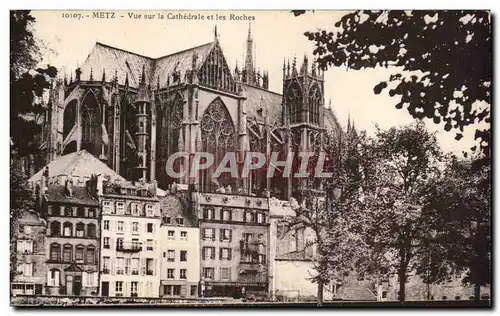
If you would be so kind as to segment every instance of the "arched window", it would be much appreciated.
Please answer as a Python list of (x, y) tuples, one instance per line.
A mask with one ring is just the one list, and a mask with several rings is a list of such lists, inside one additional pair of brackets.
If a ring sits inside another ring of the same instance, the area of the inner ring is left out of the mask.
[(63, 119), (63, 139), (67, 139), (66, 138), (74, 126), (76, 121), (77, 105), (77, 100), (73, 100), (67, 104), (64, 110)]
[(91, 91), (86, 96), (82, 104), (82, 115), (81, 119), (82, 133), (82, 145), (84, 149), (96, 156), (98, 156), (101, 152), (102, 137), (101, 139), (102, 129), (101, 125), (102, 119), (100, 109), (98, 102), (95, 96)]
[(71, 237), (73, 234), (73, 226), (71, 222), (64, 222), (63, 227), (63, 236)]
[(61, 248), (59, 244), (58, 243), (54, 243), (50, 245), (50, 260), (53, 261), (60, 261), (61, 259)]
[(76, 224), (76, 236), (79, 237), (84, 237), (85, 233), (85, 227), (84, 223), (80, 222)]
[(75, 260), (78, 262), (83, 262), (84, 258), (84, 246), (82, 245), (77, 245), (75, 248)]
[(72, 256), (73, 246), (69, 244), (65, 244), (63, 247), (63, 262), (71, 262), (72, 260)]
[[(213, 170), (204, 170), (201, 175), (200, 180), (200, 186), (203, 191), (215, 191), (213, 182), (211, 180), (211, 174), (220, 163), (226, 153), (231, 152), (236, 153), (237, 149), (236, 142), (236, 132), (230, 115), (221, 99), (217, 98), (207, 108), (201, 120), (202, 140), (202, 151), (213, 154), (214, 158)], [(225, 177), (224, 172), (218, 179), (220, 185), (224, 186), (231, 185), (235, 188), (236, 180), (229, 177)]]
[(87, 246), (86, 257), (86, 264), (95, 264), (95, 247), (93, 246)]
[(48, 271), (47, 281), (47, 285), (50, 286), (60, 286), (60, 270), (56, 269), (52, 269)]
[(51, 236), (60, 236), (61, 234), (61, 226), (60, 222), (56, 221), (52, 222), (51, 221), (50, 228), (50, 232)]
[(302, 113), (303, 109), (302, 107), (303, 103), (302, 94), (301, 88), (297, 82), (293, 82), (290, 86), (287, 92), (286, 98), (286, 102), (288, 109), (288, 115), (291, 123), (297, 123), (302, 121)]
[(310, 91), (309, 96), (309, 121), (310, 123), (319, 125), (320, 117), (320, 113), (321, 94), (318, 86), (314, 85)]
[(91, 223), (87, 225), (87, 237), (94, 238), (96, 237), (96, 225), (92, 223)]

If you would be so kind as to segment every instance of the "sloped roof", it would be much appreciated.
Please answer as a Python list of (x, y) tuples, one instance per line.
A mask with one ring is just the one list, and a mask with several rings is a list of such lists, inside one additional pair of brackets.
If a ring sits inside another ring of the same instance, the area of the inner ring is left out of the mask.
[(342, 287), (337, 294), (336, 297), (342, 299), (342, 300), (355, 301), (375, 301), (378, 299), (377, 298), (373, 292), (368, 288), (364, 286), (348, 286), (346, 287)]
[(80, 68), (82, 72), (81, 80), (89, 80), (91, 70), (94, 81), (100, 81), (105, 70), (107, 81), (114, 77), (115, 71), (118, 78), (118, 83), (123, 85), (128, 74), (129, 87), (139, 88), (143, 66), (147, 84), (156, 84), (159, 76), (160, 84), (163, 88), (166, 84), (168, 75), (172, 74), (174, 70), (179, 71), (181, 80), (184, 78), (186, 71), (191, 68), (192, 58), (194, 53), (198, 54), (197, 64), (197, 68), (201, 67), (202, 62), (211, 50), (213, 43), (209, 43), (158, 58), (153, 58), (134, 53), (121, 49), (97, 42), (85, 61)]
[(41, 226), (45, 225), (45, 222), (38, 215), (38, 214), (32, 211), (25, 210), (21, 210), (18, 220), (19, 224), (24, 224), (36, 226)]
[(96, 200), (90, 195), (85, 187), (73, 187), (71, 196), (65, 195), (65, 187), (62, 185), (48, 185), (48, 191), (45, 196), (48, 202), (80, 204), (98, 206), (99, 204), (97, 200)]
[[(264, 121), (264, 115), (266, 115), (266, 107), (268, 110), (267, 114), (269, 117), (269, 122), (271, 126), (276, 122), (281, 122), (282, 99), (282, 95), (274, 92), (270, 91), (257, 87), (245, 84), (242, 84), (242, 87), (245, 93), (247, 98), (246, 102), (248, 118), (256, 118), (260, 121)], [(261, 114), (257, 113), (261, 107), (263, 110)]]
[[(49, 169), (49, 178), (55, 177), (61, 175), (84, 177), (89, 177), (93, 174), (101, 174), (109, 177), (113, 180), (119, 180), (125, 182), (126, 180), (102, 162), (85, 150), (81, 150), (81, 151), (68, 154), (60, 157), (51, 162), (47, 165)], [(44, 167), (30, 178), (28, 182), (35, 182), (41, 180), (42, 175), (46, 167)]]

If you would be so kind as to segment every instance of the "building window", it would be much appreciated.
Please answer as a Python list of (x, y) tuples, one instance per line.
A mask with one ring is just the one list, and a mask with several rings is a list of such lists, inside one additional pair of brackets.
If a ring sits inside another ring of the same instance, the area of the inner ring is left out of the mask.
[(126, 258), (125, 261), (125, 274), (128, 275), (130, 274), (131, 268), (131, 258)]
[(203, 277), (206, 279), (213, 279), (214, 277), (214, 268), (210, 267), (204, 267), (203, 270)]
[(255, 215), (257, 215), (257, 222), (260, 223), (264, 223), (264, 215), (261, 213), (259, 212)]
[(84, 237), (85, 231), (85, 227), (84, 223), (83, 223), (80, 222), (76, 224), (76, 236), (81, 238)]
[(88, 216), (89, 218), (93, 218), (97, 217), (95, 215), (95, 209), (93, 208), (89, 208), (88, 211)]
[(231, 260), (232, 254), (232, 249), (230, 248), (220, 248), (220, 260)]
[(261, 264), (265, 264), (266, 258), (267, 257), (263, 254), (259, 254), (258, 257), (258, 262)]
[(203, 219), (213, 219), (215, 218), (214, 213), (215, 213), (213, 208), (204, 208), (203, 211)]
[(61, 232), (61, 226), (60, 222), (56, 221), (52, 222), (51, 222), (50, 226), (51, 234), (53, 236), (60, 236)]
[(213, 228), (204, 228), (203, 231), (203, 236), (202, 236), (204, 240), (215, 240), (215, 229)]
[(253, 234), (251, 233), (244, 233), (243, 236), (246, 243), (249, 243), (253, 241)]
[(92, 223), (91, 223), (87, 225), (87, 236), (91, 238), (95, 238), (96, 236), (96, 225)]
[(180, 279), (187, 279), (187, 269), (180, 269)]
[(139, 296), (138, 295), (138, 282), (136, 281), (132, 281), (131, 284), (130, 296), (133, 297)]
[(85, 217), (85, 211), (84, 207), (81, 206), (77, 208), (77, 217)]
[(221, 279), (224, 280), (230, 280), (231, 278), (231, 268), (221, 268)]
[(85, 286), (97, 286), (97, 273), (91, 272), (83, 272), (82, 275), (82, 285)]
[(137, 204), (135, 203), (131, 203), (130, 205), (130, 209), (131, 213), (133, 216), (137, 216), (139, 215), (138, 213)]
[(50, 286), (60, 286), (60, 271), (57, 269), (53, 269), (49, 271), (48, 272), (48, 276), (47, 285)]
[(170, 224), (171, 222), (171, 218), (167, 216), (165, 217), (163, 217), (163, 223), (166, 224)]
[(181, 231), (180, 234), (180, 239), (183, 241), (187, 241), (187, 231)]
[(71, 217), (73, 215), (72, 208), (70, 207), (64, 207), (64, 216), (67, 217)]
[(146, 248), (148, 251), (152, 251), (154, 250), (153, 247), (153, 241), (152, 239), (148, 239), (146, 242)]
[(17, 252), (20, 253), (29, 254), (33, 252), (33, 242), (30, 240), (17, 240)]
[(174, 279), (175, 271), (175, 269), (167, 269), (167, 278), (170, 279)]
[(95, 248), (92, 246), (87, 246), (86, 257), (86, 263), (89, 264), (95, 264)]
[(104, 220), (103, 225), (103, 230), (109, 230), (110, 228), (110, 221), (108, 220)]
[(252, 212), (247, 211), (246, 213), (245, 211), (245, 222), (254, 222), (255, 220), (254, 215), (256, 215)]
[(82, 245), (77, 245), (75, 249), (75, 260), (78, 261), (83, 261), (84, 259), (84, 246)]
[(140, 244), (139, 239), (135, 238), (133, 239), (132, 240), (132, 245), (133, 249), (140, 249), (141, 247), (141, 242)]
[(139, 230), (139, 223), (137, 222), (133, 222), (132, 225), (132, 232), (133, 232), (137, 233)]
[(149, 233), (153, 233), (154, 231), (154, 227), (153, 223), (147, 223), (147, 232)]
[(27, 276), (32, 276), (33, 270), (33, 263), (22, 263), (17, 265), (17, 271), (20, 275)]
[(50, 245), (50, 260), (53, 261), (60, 261), (61, 257), (61, 248), (59, 244), (55, 243)]
[(118, 257), (116, 263), (116, 274), (119, 275), (123, 275), (124, 273), (124, 258), (122, 257)]
[(49, 215), (53, 215), (53, 206), (51, 205), (48, 206), (48, 212), (47, 210), (48, 214)]
[(138, 275), (139, 269), (139, 258), (132, 258), (131, 274), (134, 275)]
[(177, 220), (176, 221), (178, 225), (183, 225), (184, 223), (184, 219), (180, 217), (175, 219)]
[(122, 221), (118, 221), (117, 226), (117, 230), (121, 232), (123, 232), (124, 228), (124, 222)]
[(66, 262), (71, 262), (72, 260), (72, 246), (68, 244), (65, 244), (63, 248), (63, 261)]
[(147, 204), (146, 207), (146, 214), (148, 217), (152, 217), (154, 215), (153, 210), (153, 205), (149, 204)]
[(110, 257), (103, 257), (103, 260), (102, 265), (103, 269), (102, 273), (105, 274), (109, 274), (110, 272)]
[(232, 240), (232, 230), (228, 229), (220, 229), (220, 241), (226, 241), (231, 242)]
[(117, 202), (116, 205), (116, 211), (118, 215), (123, 215), (125, 212), (125, 204), (122, 202)]
[(63, 236), (67, 237), (71, 237), (72, 235), (73, 225), (69, 222), (65, 222), (63, 225)]
[(171, 240), (175, 240), (175, 231), (171, 230), (169, 230), (168, 233), (168, 239)]
[(221, 220), (226, 221), (231, 221), (232, 219), (232, 214), (231, 210), (229, 210), (225, 209), (221, 211)]
[(123, 243), (124, 239), (122, 238), (117, 238), (117, 242), (116, 246), (117, 250), (119, 249), (123, 249)]
[(112, 203), (109, 201), (103, 201), (103, 210), (102, 210), (104, 214), (114, 214), (116, 213)]
[(203, 247), (202, 250), (202, 256), (203, 260), (209, 259), (214, 260), (215, 258), (215, 247)]
[(181, 250), (180, 253), (180, 261), (187, 261), (187, 251)]
[(146, 261), (146, 275), (154, 275), (155, 267), (155, 263), (154, 259), (150, 258), (147, 258)]
[(197, 286), (195, 285), (191, 285), (190, 290), (190, 294), (191, 296), (195, 296), (197, 292)]
[(110, 237), (104, 237), (103, 240), (103, 248), (106, 249), (110, 249)]
[(115, 290), (116, 296), (123, 296), (123, 281), (116, 281), (115, 284)]
[(167, 261), (170, 262), (174, 262), (175, 260), (175, 250), (168, 250), (168, 256)]

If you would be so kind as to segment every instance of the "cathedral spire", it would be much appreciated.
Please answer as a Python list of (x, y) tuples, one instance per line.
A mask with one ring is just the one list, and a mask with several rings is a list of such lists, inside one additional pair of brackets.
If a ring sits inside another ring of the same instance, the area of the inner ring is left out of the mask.
[(348, 132), (349, 132), (351, 128), (351, 123), (350, 112), (349, 110), (348, 116), (347, 131)]
[(253, 51), (253, 40), (251, 36), (251, 24), (249, 24), (248, 36), (247, 37), (245, 67), (247, 79), (246, 82), (253, 85), (255, 84), (255, 72), (254, 68)]

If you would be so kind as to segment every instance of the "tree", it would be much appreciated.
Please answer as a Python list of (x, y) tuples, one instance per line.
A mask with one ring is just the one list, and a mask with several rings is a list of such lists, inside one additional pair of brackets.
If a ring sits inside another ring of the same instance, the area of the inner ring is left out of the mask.
[(491, 283), (491, 171), (488, 165), (474, 163), (474, 159), (462, 160), (464, 159), (452, 158), (449, 162), (442, 176), (434, 187), (434, 194), (429, 197), (429, 207), (436, 211), (441, 234), (447, 245), (443, 251), (447, 260), (456, 272), (467, 272), (463, 282), (467, 284), (473, 284), (475, 288), (475, 300), (480, 300), (480, 286)]
[(35, 205), (35, 200), (32, 192), (27, 185), (26, 177), (17, 170), (11, 166), (10, 171), (10, 279), (12, 280), (17, 271), (16, 264), (16, 256), (15, 245), (16, 241), (13, 234), (17, 227), (19, 217), (22, 211), (33, 209)]
[(33, 33), (33, 27), (36, 19), (32, 16), (29, 11), (12, 10), (10, 14), (10, 108), (11, 136), (15, 149), (21, 157), (37, 152), (36, 136), (40, 131), (39, 116), (45, 113), (46, 109), (43, 99), (45, 93), (50, 88), (52, 79), (56, 77), (57, 71), (54, 67), (50, 66), (35, 68), (41, 62), (40, 45)]
[(356, 152), (359, 139), (353, 129), (348, 135), (343, 135), (338, 138), (330, 136), (325, 149), (328, 162), (328, 171), (333, 173), (333, 177), (321, 182), (325, 193), (322, 197), (309, 190), (305, 190), (300, 198), (300, 206), (295, 209), (296, 215), (286, 219), (288, 230), (299, 230), (310, 229), (314, 234), (314, 240), (306, 246), (316, 246), (317, 251), (313, 263), (313, 267), (317, 274), (310, 279), (311, 281), (318, 284), (318, 292), (317, 297), (318, 305), (322, 305), (324, 285), (332, 280), (342, 280), (352, 272), (355, 259), (357, 253), (352, 251), (360, 241), (359, 237), (355, 232), (357, 223), (355, 214), (352, 209), (359, 195), (358, 191), (360, 178), (358, 161), (359, 157)]
[[(363, 220), (362, 224), (363, 240), (368, 250), (366, 256), (377, 257), (383, 256), (388, 257), (387, 262), (394, 260), (393, 268), (397, 268), (397, 272), (399, 280), (399, 298), (400, 302), (405, 302), (405, 285), (411, 262), (415, 261), (417, 249), (421, 247), (422, 232), (428, 218), (423, 210), (423, 192), (430, 179), (436, 172), (437, 164), (441, 155), (435, 136), (429, 133), (421, 122), (401, 128), (392, 128), (386, 131), (379, 130), (373, 138), (361, 150), (362, 157), (368, 157), (362, 166), (364, 175), (363, 186), (363, 196), (356, 208)], [(359, 262), (366, 263), (368, 259)]]
[[(430, 118), (437, 124), (444, 122), (445, 131), (455, 130), (457, 140), (461, 140), (464, 127), (481, 123), (490, 123), (492, 68), (491, 14), (487, 11), (358, 11), (346, 14), (336, 23), (332, 31), (322, 30), (304, 33), (315, 45), (314, 53), (318, 58), (318, 64), (322, 68), (345, 66), (357, 70), (364, 68), (391, 67), (398, 72), (374, 87), (374, 93), (379, 94), (386, 88), (391, 96), (400, 96), (395, 108), (401, 109), (406, 108), (409, 114), (416, 118)], [(490, 127), (476, 127), (475, 138), (480, 140), (480, 148), (487, 157), (490, 153)], [(297, 10), (293, 12), (296, 17), (306, 12)]]

